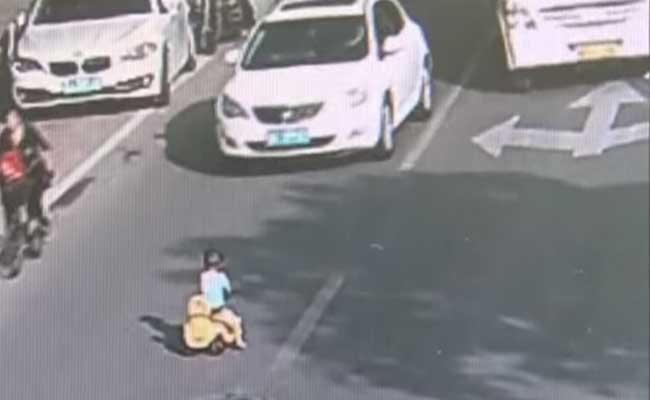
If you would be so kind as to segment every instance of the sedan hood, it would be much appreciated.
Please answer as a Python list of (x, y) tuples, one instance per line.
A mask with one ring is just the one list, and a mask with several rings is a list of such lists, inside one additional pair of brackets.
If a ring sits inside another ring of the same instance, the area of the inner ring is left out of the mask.
[(226, 87), (224, 92), (246, 105), (287, 105), (318, 102), (333, 98), (345, 96), (346, 92), (356, 89), (367, 89), (364, 84), (367, 80), (368, 75), (363, 62), (328, 65), (310, 65), (294, 67), (270, 69), (256, 71), (244, 70), (239, 70)]
[(139, 15), (95, 21), (82, 21), (70, 23), (35, 25), (30, 25), (20, 42), (19, 47), (20, 55), (36, 58), (46, 58), (50, 60), (76, 58), (75, 53), (81, 53), (85, 55), (109, 55), (117, 51), (122, 51), (145, 40), (157, 40), (158, 36), (154, 34), (160, 26), (160, 19), (150, 15)]

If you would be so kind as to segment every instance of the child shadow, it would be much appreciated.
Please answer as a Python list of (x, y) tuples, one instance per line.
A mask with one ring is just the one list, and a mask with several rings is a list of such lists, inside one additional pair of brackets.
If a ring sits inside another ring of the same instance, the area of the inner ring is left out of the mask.
[(153, 341), (160, 344), (168, 351), (178, 356), (186, 358), (195, 356), (198, 354), (185, 347), (183, 340), (183, 329), (181, 324), (171, 324), (159, 317), (155, 316), (143, 316), (139, 318), (140, 322), (146, 325), (155, 332), (151, 337)]

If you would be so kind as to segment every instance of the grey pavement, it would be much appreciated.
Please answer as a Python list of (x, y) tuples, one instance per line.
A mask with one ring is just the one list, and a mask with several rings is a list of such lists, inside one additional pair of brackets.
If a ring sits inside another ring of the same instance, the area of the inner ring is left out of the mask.
[[(429, 125), (410, 122), (399, 131), (397, 152), (390, 162), (375, 163), (362, 156), (308, 160), (233, 163), (220, 159), (212, 133), (212, 101), (230, 72), (217, 59), (179, 90), (168, 112), (149, 116), (135, 133), (54, 205), (55, 233), (41, 261), (28, 263), (18, 280), (0, 283), (0, 399), (217, 399), (229, 391), (283, 400), (304, 399), (398, 400), (643, 399), (648, 397), (648, 142), (613, 149), (586, 161), (549, 151), (509, 149), (497, 160), (483, 153), (470, 139), (516, 112), (530, 125), (579, 130), (587, 115), (564, 111), (569, 104), (603, 82), (564, 83), (523, 96), (508, 91), (497, 48), (489, 52), (412, 171), (398, 169)], [(213, 244), (228, 253), (236, 290), (234, 305), (245, 318), (250, 349), (216, 358), (184, 354), (179, 337), (186, 299), (197, 289), (200, 250)], [(439, 65), (437, 72), (438, 103), (461, 81), (462, 67), (471, 59), (474, 40), (492, 23), (487, 10), (470, 0), (406, 3), (427, 28)], [(299, 348), (291, 348), (292, 333), (332, 276), (343, 276), (343, 283)], [(621, 117), (626, 124), (647, 121), (645, 108), (633, 108)], [(630, 84), (643, 94), (646, 83), (631, 79)], [(606, 81), (628, 78), (608, 75)], [(282, 358), (290, 349), (296, 358)]]
[(4, 0), (0, 5), (0, 29), (4, 29), (10, 22), (18, 12), (25, 9), (29, 6), (30, 0)]

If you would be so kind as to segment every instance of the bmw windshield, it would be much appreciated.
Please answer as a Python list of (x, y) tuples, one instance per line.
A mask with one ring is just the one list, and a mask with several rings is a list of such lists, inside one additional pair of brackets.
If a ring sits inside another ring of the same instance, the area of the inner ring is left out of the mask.
[(111, 18), (123, 15), (134, 14), (146, 14), (152, 12), (150, 0), (42, 0), (37, 6), (34, 21), (35, 24), (51, 24), (85, 20), (94, 20)]
[(249, 70), (265, 69), (301, 65), (312, 65), (353, 61), (360, 60), (368, 54), (367, 32), (364, 17), (351, 17), (323, 18), (291, 21), (271, 22), (261, 25), (252, 39), (244, 56), (242, 67)]

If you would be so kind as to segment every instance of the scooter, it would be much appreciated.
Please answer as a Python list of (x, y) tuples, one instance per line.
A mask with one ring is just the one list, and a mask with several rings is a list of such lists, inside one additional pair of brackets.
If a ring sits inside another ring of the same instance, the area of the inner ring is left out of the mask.
[(212, 355), (219, 355), (229, 348), (234, 349), (239, 348), (237, 345), (239, 339), (241, 340), (243, 334), (242, 323), (241, 319), (231, 311), (225, 308), (217, 312), (211, 312), (210, 307), (202, 295), (197, 294), (190, 297), (187, 304), (187, 315), (185, 323), (183, 325), (183, 338), (185, 346), (190, 352), (197, 353), (206, 353)]
[(40, 257), (44, 244), (46, 233), (45, 229), (34, 219), (29, 218), (27, 210), (27, 205), (23, 205), (18, 208), (16, 217), (8, 225), (8, 232), (0, 250), (0, 278), (5, 279), (12, 279), (18, 276), (21, 271), (25, 257), (34, 258)]

